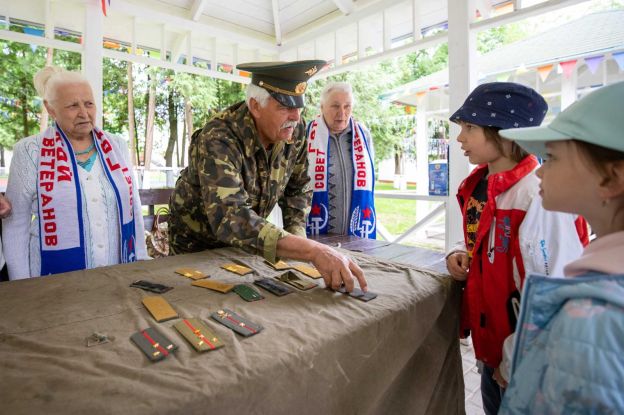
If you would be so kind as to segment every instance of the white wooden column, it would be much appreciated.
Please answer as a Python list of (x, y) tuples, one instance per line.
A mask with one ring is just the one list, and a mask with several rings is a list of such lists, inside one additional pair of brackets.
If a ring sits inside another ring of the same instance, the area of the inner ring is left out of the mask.
[(413, 38), (415, 42), (423, 38), (421, 33), (422, 27), (422, 20), (421, 15), (420, 0), (413, 0), (412, 9)]
[(83, 45), (84, 49), (82, 55), (82, 72), (89, 82), (92, 88), (97, 111), (96, 116), (96, 125), (102, 127), (102, 112), (103, 68), (103, 15), (99, 2), (87, 0), (84, 2), (85, 8), (85, 17)]
[[(447, 0), (449, 14), (448, 24), (449, 76), (449, 109), (451, 114), (462, 105), (466, 97), (476, 84), (476, 70), (475, 66), (476, 44), (476, 34), (470, 31), (469, 25), (474, 14), (474, 0)], [(450, 133), (449, 156), (449, 196), (446, 205), (446, 249), (449, 250), (456, 242), (463, 240), (462, 217), (455, 196), (460, 182), (466, 177), (470, 170), (468, 161), (461, 150), (460, 145), (456, 140), (460, 128), (455, 124), (451, 122)]]
[(428, 171), (428, 160), (429, 144), (427, 115), (428, 99), (428, 94), (423, 97), (422, 102), (418, 104), (416, 112), (416, 142), (417, 164), (417, 194), (428, 195), (429, 182)]

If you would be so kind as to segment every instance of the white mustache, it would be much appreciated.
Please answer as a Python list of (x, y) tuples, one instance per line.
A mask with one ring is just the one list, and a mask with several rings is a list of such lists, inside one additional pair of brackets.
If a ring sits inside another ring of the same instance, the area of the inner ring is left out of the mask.
[(290, 127), (295, 128), (297, 126), (297, 122), (295, 121), (286, 121), (283, 125), (282, 123), (281, 129), (285, 129)]

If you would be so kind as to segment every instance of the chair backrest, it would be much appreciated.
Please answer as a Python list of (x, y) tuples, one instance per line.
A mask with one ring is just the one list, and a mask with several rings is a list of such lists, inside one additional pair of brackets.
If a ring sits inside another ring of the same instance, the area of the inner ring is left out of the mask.
[[(146, 230), (151, 231), (153, 227), (155, 218), (155, 206), (160, 205), (168, 205), (170, 196), (174, 189), (172, 188), (161, 188), (159, 189), (140, 189), (139, 193), (142, 205), (148, 207), (148, 214), (143, 216), (144, 223), (144, 227)], [(161, 215), (160, 220), (164, 221), (168, 220), (168, 215)]]

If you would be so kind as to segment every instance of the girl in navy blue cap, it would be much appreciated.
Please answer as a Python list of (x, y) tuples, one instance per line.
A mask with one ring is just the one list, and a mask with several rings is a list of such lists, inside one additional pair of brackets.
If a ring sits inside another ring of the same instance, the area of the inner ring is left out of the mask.
[(464, 232), (464, 247), (447, 255), (447, 268), (454, 279), (465, 282), (462, 305), (461, 336), (472, 336), (476, 358), (483, 363), (481, 379), (481, 391), (485, 413), (497, 414), (506, 382), (506, 364), (502, 364), (503, 342), (515, 329), (522, 285), (526, 274), (560, 275), (564, 264), (578, 257), (587, 241), (587, 228), (583, 219), (575, 215), (545, 211), (542, 207), (538, 179), (534, 172), (540, 166), (536, 157), (527, 153), (515, 143), (500, 136), (498, 130), (540, 125), (548, 109), (545, 100), (533, 89), (514, 83), (489, 83), (478, 86), (449, 120), (461, 125), (461, 131), (457, 139), (469, 161), (477, 166), (460, 185), (457, 196), (463, 216)]

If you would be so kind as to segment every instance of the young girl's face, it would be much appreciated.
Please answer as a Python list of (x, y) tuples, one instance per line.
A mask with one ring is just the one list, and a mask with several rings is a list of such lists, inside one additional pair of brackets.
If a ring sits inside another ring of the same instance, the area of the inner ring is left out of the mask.
[(543, 199), (542, 204), (545, 209), (587, 215), (600, 199), (598, 192), (599, 186), (603, 179), (598, 173), (589, 167), (589, 161), (583, 159), (579, 150), (573, 141), (559, 141), (546, 143), (547, 153), (545, 162), (537, 171), (537, 176), (541, 179), (540, 188), (540, 194)]
[(484, 131), (482, 127), (471, 123), (462, 122), (460, 123), (461, 131), (456, 140), (461, 144), (461, 148), (469, 159), (470, 163), (475, 164), (480, 164), (491, 163), (499, 159), (502, 155), (496, 145), (491, 141), (486, 138)]

